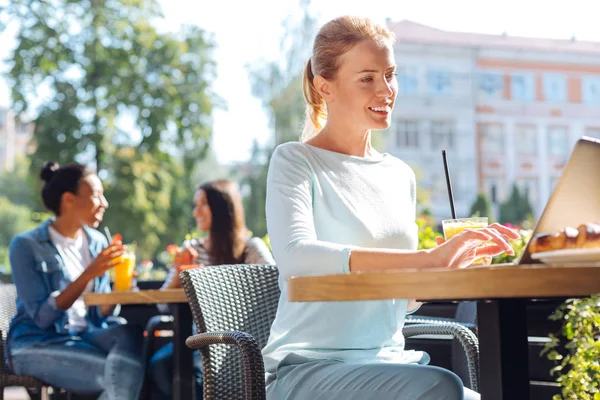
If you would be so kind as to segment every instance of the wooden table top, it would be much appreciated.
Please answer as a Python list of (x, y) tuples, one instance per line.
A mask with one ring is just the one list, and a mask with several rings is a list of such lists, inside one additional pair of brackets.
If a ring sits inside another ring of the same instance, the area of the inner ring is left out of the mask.
[(288, 282), (288, 297), (290, 301), (303, 302), (330, 301), (378, 300), (400, 298), (417, 299), (425, 301), (438, 300), (474, 300), (478, 299), (576, 297), (600, 293), (600, 264), (551, 265), (539, 264), (525, 265), (502, 264), (486, 267), (474, 267), (463, 269), (410, 269), (302, 277), (292, 277)]
[(84, 294), (84, 300), (87, 306), (98, 305), (133, 304), (147, 304), (170, 303), (188, 303), (183, 289), (168, 289), (166, 290), (150, 290), (128, 291), (121, 292), (117, 291), (109, 293), (90, 293)]

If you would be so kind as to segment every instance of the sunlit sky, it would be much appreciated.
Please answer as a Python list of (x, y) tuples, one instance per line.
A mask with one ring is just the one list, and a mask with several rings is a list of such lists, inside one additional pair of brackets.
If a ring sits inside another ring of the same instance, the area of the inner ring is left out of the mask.
[[(218, 76), (213, 84), (214, 91), (227, 102), (227, 110), (218, 111), (214, 113), (213, 146), (220, 162), (242, 161), (248, 159), (253, 138), (265, 144), (272, 136), (267, 118), (259, 100), (252, 96), (246, 65), (262, 59), (275, 60), (280, 56), (279, 45), (283, 32), (282, 21), (291, 14), (299, 14), (299, 0), (237, 0), (209, 2), (191, 2), (187, 0), (162, 0), (165, 18), (160, 24), (160, 30), (178, 30), (182, 24), (196, 24), (213, 33), (218, 47), (214, 53), (218, 66)], [(579, 40), (600, 41), (600, 27), (597, 17), (600, 13), (600, 3), (592, 0), (505, 0), (501, 1), (477, 0), (361, 0), (312, 0), (311, 9), (321, 23), (340, 15), (348, 14), (368, 16), (383, 23), (387, 17), (395, 21), (406, 19), (444, 30), (499, 34), (506, 31), (508, 35), (569, 39), (574, 35)], [(13, 33), (9, 30), (0, 36), (0, 60), (8, 57), (14, 44)], [(0, 77), (0, 106), (10, 106), (10, 97), (5, 83)], [(0, 70), (6, 70), (1, 62)]]

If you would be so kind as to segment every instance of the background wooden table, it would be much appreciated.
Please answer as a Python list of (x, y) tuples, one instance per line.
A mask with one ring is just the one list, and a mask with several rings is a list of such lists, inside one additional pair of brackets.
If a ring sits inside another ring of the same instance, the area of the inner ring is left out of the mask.
[(89, 293), (84, 295), (84, 300), (88, 306), (94, 305), (161, 304), (170, 304), (174, 316), (173, 357), (173, 399), (180, 400), (195, 399), (195, 383), (196, 379), (193, 367), (193, 351), (185, 345), (185, 341), (192, 333), (192, 327), (193, 321), (191, 311), (183, 289), (169, 289), (167, 290), (146, 290), (103, 293)]
[(505, 264), (486, 267), (473, 267), (459, 270), (439, 269), (408, 269), (389, 271), (356, 273), (321, 276), (293, 277), (288, 282), (289, 301), (310, 302), (373, 300), (401, 298), (427, 300), (477, 300), (478, 331), (480, 350), (480, 389), (483, 400), (498, 400), (529, 399), (529, 380), (526, 305), (529, 300), (558, 297), (581, 297), (600, 293), (600, 264), (546, 265), (542, 264), (522, 265)]
[(84, 295), (84, 299), (87, 305), (103, 305), (126, 304), (150, 304), (173, 303), (188, 303), (183, 289), (168, 289), (166, 290), (150, 290), (128, 291), (115, 291), (108, 294), (102, 293), (88, 293)]

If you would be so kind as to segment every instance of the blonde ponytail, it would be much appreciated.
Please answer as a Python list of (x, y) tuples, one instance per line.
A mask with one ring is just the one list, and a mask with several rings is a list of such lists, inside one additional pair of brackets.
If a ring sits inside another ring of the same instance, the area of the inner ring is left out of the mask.
[(312, 59), (309, 58), (304, 72), (303, 81), (303, 92), (307, 103), (306, 112), (306, 116), (302, 133), (300, 139), (301, 142), (305, 142), (313, 137), (322, 130), (324, 124), (327, 118), (327, 114), (325, 101), (315, 88), (314, 83), (314, 75), (312, 69)]

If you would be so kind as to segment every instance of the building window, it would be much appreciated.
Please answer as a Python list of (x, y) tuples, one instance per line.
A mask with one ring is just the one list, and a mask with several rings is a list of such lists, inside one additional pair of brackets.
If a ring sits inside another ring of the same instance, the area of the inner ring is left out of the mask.
[(436, 95), (442, 95), (450, 93), (452, 84), (451, 75), (450, 71), (432, 69), (428, 71), (427, 79), (428, 83), (429, 93)]
[(566, 159), (569, 153), (568, 131), (566, 127), (560, 126), (552, 126), (548, 128), (548, 132), (547, 136), (548, 140), (548, 154), (552, 156), (560, 156)]
[(493, 154), (502, 153), (504, 149), (504, 143), (503, 126), (499, 124), (481, 124), (481, 136), (482, 150), (484, 153)]
[(600, 104), (600, 77), (594, 76), (588, 76), (582, 78), (582, 97), (584, 103), (593, 104)]
[(493, 204), (497, 204), (503, 201), (503, 195), (504, 191), (503, 188), (504, 186), (502, 180), (497, 178), (486, 178), (483, 183), (484, 187), (484, 192), (488, 194), (490, 200)]
[(401, 96), (416, 96), (418, 93), (418, 71), (416, 67), (402, 66), (397, 69), (398, 85), (398, 94)]
[(455, 134), (454, 129), (454, 123), (447, 121), (431, 121), (431, 141), (433, 150), (450, 149), (454, 148), (454, 138)]
[(515, 142), (517, 154), (524, 155), (536, 155), (537, 144), (536, 130), (535, 126), (531, 125), (517, 125), (516, 128)]
[(534, 77), (532, 74), (522, 73), (515, 73), (511, 75), (511, 87), (512, 99), (520, 101), (533, 101), (535, 98), (535, 90)]
[(419, 148), (419, 121), (404, 120), (400, 120), (397, 122), (396, 137), (396, 144), (398, 148)]
[(538, 184), (537, 179), (533, 178), (529, 179), (521, 178), (523, 179), (517, 179), (516, 183), (519, 190), (520, 194), (528, 199), (531, 207), (535, 210), (536, 206), (539, 194)]
[(502, 73), (492, 72), (485, 72), (480, 74), (478, 84), (479, 90), (481, 94), (484, 98), (493, 99), (503, 99), (504, 83), (504, 79)]
[(543, 85), (544, 97), (546, 101), (555, 102), (565, 102), (567, 98), (567, 89), (566, 78), (564, 75), (556, 74), (545, 74), (543, 78)]
[(590, 127), (586, 129), (586, 130), (585, 136), (594, 137), (592, 138), (600, 139), (600, 127)]

